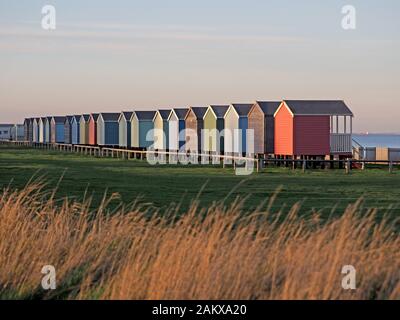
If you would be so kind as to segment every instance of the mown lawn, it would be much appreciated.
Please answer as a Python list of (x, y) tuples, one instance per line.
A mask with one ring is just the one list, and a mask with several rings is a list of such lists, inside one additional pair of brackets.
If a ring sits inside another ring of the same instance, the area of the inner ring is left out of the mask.
[(105, 158), (97, 158), (73, 154), (20, 148), (8, 148), (0, 147), (0, 186), (3, 188), (9, 185), (13, 188), (21, 188), (33, 177), (43, 177), (51, 189), (59, 183), (57, 197), (67, 197), (82, 200), (85, 193), (93, 197), (93, 207), (100, 202), (105, 192), (112, 193), (119, 193), (122, 202), (128, 204), (138, 199), (143, 203), (155, 208), (163, 209), (174, 203), (180, 203), (183, 211), (201, 191), (200, 200), (201, 206), (208, 206), (213, 202), (226, 198), (228, 204), (235, 196), (246, 197), (245, 208), (250, 209), (255, 208), (264, 200), (269, 198), (277, 189), (281, 188), (278, 196), (273, 205), (273, 209), (288, 208), (297, 201), (302, 201), (302, 212), (320, 211), (325, 215), (335, 212), (343, 212), (344, 207), (362, 197), (364, 198), (363, 207), (377, 207), (384, 213), (388, 211), (395, 216), (399, 214), (400, 192), (400, 171), (395, 170), (392, 175), (383, 169), (372, 169), (354, 171), (348, 176), (343, 170), (308, 170), (305, 174), (298, 170), (293, 171), (286, 168), (269, 168), (249, 176), (236, 176), (232, 168), (205, 166), (151, 166), (146, 161)]

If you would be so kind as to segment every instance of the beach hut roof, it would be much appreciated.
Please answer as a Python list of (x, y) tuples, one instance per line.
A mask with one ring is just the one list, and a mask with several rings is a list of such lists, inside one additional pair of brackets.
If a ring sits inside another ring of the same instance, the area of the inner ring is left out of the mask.
[(224, 118), (225, 115), (229, 107), (229, 105), (209, 105), (210, 109), (213, 113), (216, 118)]
[(75, 122), (79, 123), (80, 121), (81, 115), (74, 115), (73, 118), (75, 121)]
[(71, 115), (69, 115), (65, 117), (65, 122), (67, 122), (68, 120), (69, 124), (72, 120), (73, 116)]
[(121, 112), (119, 119), (120, 121), (121, 117), (125, 117), (123, 118), (127, 121), (130, 121), (131, 117), (132, 119), (133, 112), (130, 112), (125, 111)]
[[(285, 105), (288, 107), (292, 115), (334, 115), (349, 116), (353, 116), (353, 114), (347, 106), (342, 100), (284, 100)], [(283, 104), (282, 103), (275, 113), (276, 114)]]
[(53, 116), (52, 119), (54, 119), (54, 122), (57, 123), (64, 123), (66, 118), (65, 116)]
[(157, 111), (154, 116), (154, 118), (156, 117), (157, 113), (160, 114), (160, 115), (163, 120), (167, 120), (171, 112), (171, 109), (160, 109), (162, 110), (157, 110)]
[(170, 113), (168, 119), (169, 120), (173, 112), (176, 116), (177, 116), (178, 120), (184, 120), (189, 109), (187, 108), (173, 108)]
[(211, 108), (214, 112), (217, 117), (219, 118), (223, 118), (225, 114), (229, 107), (229, 105), (212, 105)]
[(120, 115), (120, 113), (100, 113), (101, 117), (103, 118), (104, 122), (117, 122)]
[(96, 122), (98, 120), (99, 114), (100, 113), (92, 113), (91, 116), (94, 120)]
[(156, 111), (135, 111), (132, 115), (132, 117), (136, 116), (138, 119), (139, 120), (150, 120), (152, 121), (155, 115)]
[(233, 104), (231, 105), (234, 110), (239, 117), (247, 116), (248, 115), (250, 111), (253, 106), (253, 104)]
[(52, 117), (53, 116), (48, 116), (46, 117), (49, 122), (51, 121)]
[(90, 114), (83, 114), (82, 116), (81, 114), (81, 119), (83, 116), (84, 121), (87, 122), (88, 122), (90, 118)]
[(195, 115), (197, 119), (198, 120), (203, 118), (207, 110), (207, 107), (191, 107), (188, 111), (185, 118), (187, 117), (190, 111), (191, 109)]
[(281, 103), (280, 101), (259, 101), (255, 102), (257, 103), (265, 115), (274, 115), (276, 111), (279, 107)]

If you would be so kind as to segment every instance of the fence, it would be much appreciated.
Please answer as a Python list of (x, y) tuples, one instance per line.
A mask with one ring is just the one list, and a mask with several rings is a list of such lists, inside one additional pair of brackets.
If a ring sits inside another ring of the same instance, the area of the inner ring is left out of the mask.
[[(366, 164), (374, 164), (387, 165), (389, 169), (389, 173), (393, 171), (394, 167), (400, 165), (400, 149), (396, 149), (386, 148), (388, 152), (381, 150), (377, 153), (375, 148), (365, 148), (354, 154), (359, 156), (352, 159), (339, 160), (305, 159), (255, 158), (231, 155), (207, 154), (191, 154), (167, 151), (137, 150), (123, 149), (107, 147), (53, 143), (39, 143), (23, 141), (16, 141), (0, 140), (0, 145), (9, 145), (29, 147), (50, 150), (58, 150), (64, 152), (73, 152), (91, 156), (130, 159), (151, 159), (151, 157), (159, 157), (160, 160), (164, 160), (169, 162), (179, 160), (180, 157), (190, 157), (200, 159), (197, 163), (205, 164), (203, 163), (220, 164), (222, 160), (222, 166), (233, 165), (234, 168), (244, 164), (247, 168), (250, 164), (258, 172), (263, 168), (269, 165), (290, 167), (294, 169), (301, 168), (304, 172), (310, 168), (315, 168), (318, 166), (325, 169), (334, 169), (336, 167), (344, 169), (348, 173), (354, 168), (366, 169)], [(378, 159), (377, 154), (381, 157), (383, 159)]]
[(332, 154), (339, 153), (351, 153), (352, 151), (352, 138), (351, 134), (331, 134), (330, 137), (330, 150)]
[(248, 157), (230, 155), (206, 154), (192, 154), (166, 151), (138, 150), (122, 149), (116, 148), (95, 146), (83, 145), (77, 145), (57, 143), (44, 143), (8, 141), (0, 140), (0, 144), (30, 147), (49, 150), (58, 150), (64, 152), (73, 152), (91, 156), (127, 159), (140, 159), (142, 160), (157, 156), (163, 161), (167, 161), (171, 163), (180, 159), (190, 157), (195, 160), (196, 158), (200, 164), (205, 164), (209, 163), (214, 164), (218, 164), (222, 161), (223, 168), (231, 164), (235, 169), (237, 166), (244, 165), (247, 169), (250, 165), (259, 172), (261, 165), (261, 159)]
[(354, 150), (354, 158), (357, 160), (365, 160), (369, 162), (389, 161), (395, 162), (400, 161), (400, 148), (396, 148), (374, 147), (355, 147)]

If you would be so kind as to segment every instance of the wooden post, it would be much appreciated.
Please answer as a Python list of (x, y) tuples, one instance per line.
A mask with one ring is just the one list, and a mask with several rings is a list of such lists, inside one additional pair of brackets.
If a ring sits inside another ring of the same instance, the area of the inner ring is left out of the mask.
[(306, 171), (307, 166), (307, 162), (305, 158), (304, 157), (302, 164), (302, 170), (304, 174)]
[(351, 163), (349, 159), (347, 159), (345, 167), (346, 171), (346, 174), (349, 174), (351, 169)]
[(393, 172), (393, 163), (391, 160), (389, 163), (389, 173), (392, 174)]

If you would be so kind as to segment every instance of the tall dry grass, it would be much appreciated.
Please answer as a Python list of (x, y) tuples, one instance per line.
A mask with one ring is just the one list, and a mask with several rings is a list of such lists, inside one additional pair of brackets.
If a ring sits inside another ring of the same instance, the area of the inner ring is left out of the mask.
[[(111, 215), (106, 212), (106, 199), (96, 212), (89, 211), (90, 199), (82, 203), (65, 200), (61, 204), (43, 194), (41, 186), (32, 185), (19, 192), (4, 190), (0, 199), (0, 298), (122, 299), (400, 299), (400, 237), (392, 222), (386, 219), (376, 222), (375, 211), (362, 212), (357, 203), (351, 206), (339, 217), (323, 221), (316, 215), (307, 219), (297, 216), (299, 205), (295, 205), (286, 216), (261, 207), (253, 213), (243, 213), (241, 200), (237, 200), (226, 207), (218, 202), (206, 210), (198, 208), (195, 201), (187, 213), (180, 217), (159, 214), (151, 217), (138, 206), (128, 210), (121, 208)], [(351, 264), (357, 269), (357, 290), (349, 291), (341, 289), (342, 266)], [(57, 290), (45, 291), (41, 288), (42, 265), (54, 265), (57, 272)]]

